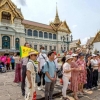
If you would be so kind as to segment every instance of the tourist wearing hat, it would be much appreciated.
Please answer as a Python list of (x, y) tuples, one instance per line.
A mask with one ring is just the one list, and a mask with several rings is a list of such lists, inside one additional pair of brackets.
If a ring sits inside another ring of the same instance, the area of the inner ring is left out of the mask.
[(97, 85), (98, 77), (98, 68), (99, 64), (97, 58), (96, 60), (97, 55), (93, 54), (92, 55), (91, 64), (93, 68), (93, 87), (97, 88), (98, 84)]
[(79, 57), (77, 61), (77, 63), (79, 67), (80, 72), (79, 73), (79, 80), (78, 78), (79, 86), (79, 93), (80, 95), (84, 94), (83, 87), (85, 83), (86, 85), (87, 80), (87, 76), (86, 67), (86, 63), (84, 58), (84, 54), (82, 52), (81, 54), (80, 52)]
[(77, 63), (76, 63), (78, 56), (78, 54), (72, 54), (73, 59), (71, 63), (71, 68), (75, 68), (75, 70), (73, 71), (71, 71), (71, 78), (70, 82), (71, 80), (70, 88), (73, 92), (74, 94), (74, 98), (75, 100), (79, 100), (78, 95), (77, 97), (78, 87), (78, 83), (79, 71), (79, 67)]
[(35, 67), (36, 69), (34, 61), (38, 60), (37, 59), (38, 52), (34, 51), (30, 51), (32, 52), (29, 52), (28, 59), (29, 57), (29, 60), (26, 67), (27, 67), (26, 76), (26, 82), (25, 95), (25, 100), (33, 100), (32, 96), (33, 98), (33, 94), (35, 91), (35, 78), (36, 74), (35, 76), (36, 72), (34, 68)]
[(67, 91), (69, 81), (71, 77), (71, 71), (72, 71), (76, 68), (71, 68), (71, 64), (70, 66), (72, 60), (72, 56), (71, 55), (67, 55), (66, 57), (66, 61), (63, 66), (63, 79), (62, 77), (63, 81), (63, 85), (62, 92), (63, 100), (69, 100), (66, 96), (66, 89)]

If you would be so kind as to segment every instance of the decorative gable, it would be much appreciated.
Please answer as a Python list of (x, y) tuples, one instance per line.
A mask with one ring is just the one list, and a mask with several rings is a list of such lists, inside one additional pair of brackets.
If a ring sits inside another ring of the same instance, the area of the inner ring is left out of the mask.
[(14, 5), (11, 1), (12, 0), (1, 0), (0, 5), (0, 13), (2, 13), (4, 11), (9, 12), (11, 14), (12, 18), (12, 19), (17, 18), (23, 20), (23, 17), (21, 13), (17, 7), (17, 6)]
[(96, 35), (93, 41), (92, 42), (92, 43), (99, 42), (100, 42), (100, 30)]
[(62, 22), (58, 29), (58, 31), (60, 31), (65, 32), (70, 34), (71, 32), (65, 20), (64, 22)]

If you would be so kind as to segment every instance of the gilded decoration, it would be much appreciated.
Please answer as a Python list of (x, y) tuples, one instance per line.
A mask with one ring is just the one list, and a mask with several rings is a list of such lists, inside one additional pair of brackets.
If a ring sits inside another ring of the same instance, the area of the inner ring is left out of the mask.
[(56, 14), (54, 22), (55, 25), (59, 25), (60, 23), (60, 21), (58, 13), (57, 6), (56, 7)]
[(64, 22), (62, 22), (58, 29), (60, 31), (64, 32), (71, 33), (71, 32), (65, 20)]
[(96, 35), (93, 41), (92, 40), (92, 44), (96, 42), (100, 42), (100, 30)]
[(70, 34), (71, 32), (66, 22), (67, 21), (62, 22), (60, 21), (58, 13), (57, 6), (56, 7), (56, 15), (54, 21), (55, 22), (51, 22), (50, 25), (54, 30), (54, 31), (58, 32), (57, 31), (65, 32)]
[[(3, 10), (7, 12), (9, 11), (11, 14), (13, 11), (13, 17), (14, 17), (18, 18), (23, 19), (23, 17), (21, 13), (17, 10), (16, 11), (17, 7), (10, 1), (12, 0), (2, 0), (0, 4), (0, 9), (2, 10), (1, 13)], [(13, 19), (13, 18), (12, 17), (12, 19)]]

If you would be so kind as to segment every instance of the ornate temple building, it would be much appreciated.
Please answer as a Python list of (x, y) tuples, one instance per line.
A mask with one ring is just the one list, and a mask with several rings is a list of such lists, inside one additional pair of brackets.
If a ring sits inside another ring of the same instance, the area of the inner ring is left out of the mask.
[(79, 39), (75, 40), (73, 40), (70, 44), (70, 46), (69, 46), (71, 50), (75, 51), (76, 49), (81, 47), (81, 40)]
[(91, 44), (93, 47), (93, 48), (92, 52), (96, 52), (94, 51), (100, 52), (100, 32), (99, 30), (93, 39), (91, 43)]
[(61, 21), (59, 17), (57, 7), (56, 10), (56, 15), (54, 21), (52, 22), (48, 25), (32, 21), (31, 21), (24, 19), (23, 15), (20, 8), (19, 10), (16, 5), (10, 0), (0, 0), (0, 52), (12, 52), (19, 51), (19, 49), (22, 44), (23, 46), (25, 42), (29, 42), (31, 44), (34, 49), (39, 50), (40, 47), (43, 46), (44, 46), (47, 51), (53, 49), (54, 49), (58, 52), (61, 52), (64, 47), (65, 51), (67, 49), (67, 45), (62, 40), (62, 36), (64, 36), (68, 35), (70, 41), (70, 36), (71, 32), (66, 22), (67, 21)]

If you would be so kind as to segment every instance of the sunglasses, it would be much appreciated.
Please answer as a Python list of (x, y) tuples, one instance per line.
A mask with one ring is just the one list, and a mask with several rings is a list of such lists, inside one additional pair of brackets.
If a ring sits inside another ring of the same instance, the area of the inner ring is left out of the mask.
[(33, 56), (38, 56), (36, 54), (32, 54), (34, 55), (30, 55)]
[(34, 56), (37, 56), (35, 53)]

